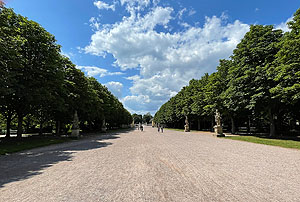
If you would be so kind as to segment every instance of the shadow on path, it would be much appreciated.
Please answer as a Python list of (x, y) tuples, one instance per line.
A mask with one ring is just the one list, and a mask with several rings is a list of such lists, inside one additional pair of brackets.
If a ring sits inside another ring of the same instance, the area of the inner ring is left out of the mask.
[(83, 151), (97, 149), (106, 147), (113, 144), (109, 142), (101, 142), (102, 140), (106, 140), (119, 138), (118, 133), (114, 133), (112, 134), (98, 135), (79, 140), (75, 140), (70, 142), (43, 147), (30, 150), (10, 155), (4, 156), (0, 156), (0, 188), (4, 187), (4, 185), (12, 182), (21, 181), (33, 177), (33, 176), (41, 174), (44, 169), (63, 161), (72, 161), (73, 154), (79, 151)]

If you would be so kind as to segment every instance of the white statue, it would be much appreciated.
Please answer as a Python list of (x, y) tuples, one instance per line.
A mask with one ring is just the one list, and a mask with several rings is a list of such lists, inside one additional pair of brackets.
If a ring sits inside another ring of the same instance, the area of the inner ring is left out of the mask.
[(221, 126), (221, 116), (217, 109), (216, 108), (215, 121), (217, 126)]
[(216, 110), (215, 118), (216, 126), (214, 126), (215, 134), (217, 137), (224, 137), (225, 135), (223, 134), (223, 130), (221, 124), (221, 116), (217, 109)]

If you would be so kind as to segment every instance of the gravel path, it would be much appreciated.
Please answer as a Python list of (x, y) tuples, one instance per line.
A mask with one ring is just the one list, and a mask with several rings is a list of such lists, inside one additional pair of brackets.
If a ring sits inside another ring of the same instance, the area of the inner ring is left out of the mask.
[(6, 202), (15, 201), (25, 202), (66, 201), (82, 201), (86, 202), (105, 201), (120, 201), (124, 202), (143, 201), (176, 201), (180, 202), (191, 201), (300, 201), (300, 151), (296, 150), (237, 141), (216, 138), (206, 133), (187, 133), (165, 130), (163, 134), (150, 127), (145, 127), (144, 133), (137, 130), (125, 133), (92, 138), (36, 149), (21, 153), (0, 157), (0, 201)]

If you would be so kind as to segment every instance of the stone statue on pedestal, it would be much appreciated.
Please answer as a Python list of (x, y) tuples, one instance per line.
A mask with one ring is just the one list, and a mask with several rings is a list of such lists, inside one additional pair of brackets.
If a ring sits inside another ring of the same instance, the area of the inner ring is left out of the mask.
[(106, 132), (107, 130), (105, 119), (103, 119), (102, 124), (101, 130), (102, 132)]
[(184, 128), (185, 126), (184, 132), (190, 132), (189, 124), (188, 119), (188, 118), (189, 117), (185, 116), (186, 117), (185, 121), (185, 125)]
[(79, 137), (80, 130), (79, 125), (79, 120), (78, 115), (76, 110), (75, 110), (73, 122), (72, 127), (72, 131), (71, 136), (74, 137)]
[(217, 137), (224, 137), (225, 135), (224, 136), (223, 131), (221, 123), (221, 116), (219, 112), (217, 111), (219, 110), (216, 110), (215, 119), (216, 125), (214, 126), (215, 134)]

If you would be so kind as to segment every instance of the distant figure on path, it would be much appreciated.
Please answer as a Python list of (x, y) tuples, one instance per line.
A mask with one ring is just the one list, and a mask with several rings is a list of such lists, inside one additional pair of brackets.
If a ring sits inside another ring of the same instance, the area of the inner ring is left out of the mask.
[(158, 126), (158, 132), (160, 132), (160, 125), (158, 124), (157, 128)]
[(142, 132), (143, 130), (143, 126), (141, 124), (140, 129)]
[(163, 132), (164, 126), (162, 124), (161, 129), (162, 134)]

